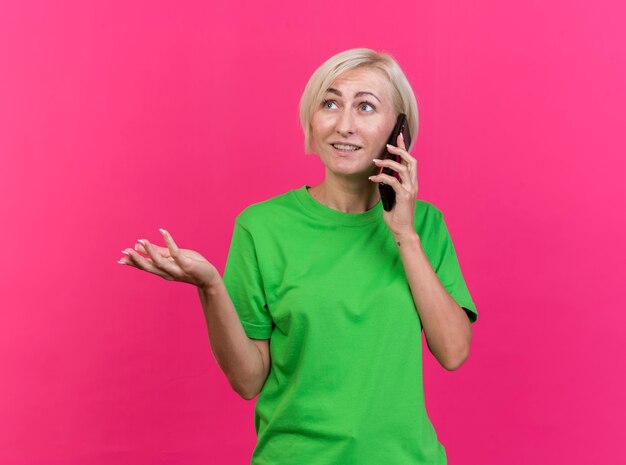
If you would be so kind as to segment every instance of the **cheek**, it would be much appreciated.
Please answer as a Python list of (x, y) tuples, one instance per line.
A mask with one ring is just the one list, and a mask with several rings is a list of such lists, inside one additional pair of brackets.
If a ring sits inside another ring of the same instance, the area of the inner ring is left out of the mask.
[(395, 126), (395, 119), (390, 123), (380, 124), (378, 128), (378, 136), (380, 139), (384, 139), (386, 143), (387, 140), (391, 134)]
[(386, 142), (387, 139), (393, 128), (387, 130), (387, 126), (382, 124), (378, 126), (377, 126), (373, 132), (372, 131), (372, 136), (377, 140)]
[(321, 132), (326, 131), (333, 126), (332, 116), (324, 116), (320, 115), (312, 118), (312, 124), (314, 131)]

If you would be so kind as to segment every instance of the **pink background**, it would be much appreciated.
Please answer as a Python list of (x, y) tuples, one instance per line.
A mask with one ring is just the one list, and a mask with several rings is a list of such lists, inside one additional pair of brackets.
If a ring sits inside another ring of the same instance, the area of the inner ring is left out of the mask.
[(323, 166), (317, 157), (305, 157), (297, 104), (308, 77), (325, 59), (344, 49), (363, 46), (393, 53), (415, 89), (420, 110), (420, 133), (412, 153), (419, 161), (419, 197), (443, 209), (466, 280), (479, 310), (470, 358), (457, 372), (446, 372), (426, 350), (424, 364), (427, 409), (452, 464), (626, 464), (624, 371), (626, 318), (619, 292), (625, 282), (625, 73), (624, 9), (622, 1), (476, 2), (315, 2), (306, 7), (297, 2), (3, 2), (0, 8), (0, 233), (2, 249), (0, 295), (0, 464), (247, 464), (254, 446), (253, 401), (247, 402), (233, 392), (211, 353), (205, 322), (195, 288), (115, 263), (141, 237), (163, 244), (157, 228), (167, 228), (181, 247), (197, 250), (223, 271), (235, 216), (247, 205), (323, 179)]

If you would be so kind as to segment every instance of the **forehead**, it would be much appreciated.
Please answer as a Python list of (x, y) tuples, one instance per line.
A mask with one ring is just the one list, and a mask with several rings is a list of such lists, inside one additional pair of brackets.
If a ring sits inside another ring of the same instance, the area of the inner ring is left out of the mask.
[(382, 70), (375, 68), (363, 68), (357, 68), (346, 71), (338, 76), (329, 87), (348, 92), (348, 96), (352, 97), (355, 92), (364, 91), (371, 92), (382, 98), (391, 99), (391, 84), (387, 76)]

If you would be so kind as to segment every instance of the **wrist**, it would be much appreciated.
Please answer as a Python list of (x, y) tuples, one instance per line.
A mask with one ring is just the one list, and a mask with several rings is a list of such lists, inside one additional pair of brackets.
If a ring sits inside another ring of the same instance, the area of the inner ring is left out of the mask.
[(420, 238), (416, 231), (408, 231), (407, 232), (397, 233), (392, 233), (395, 242), (397, 243), (402, 241), (406, 242), (407, 241), (412, 241), (419, 242)]
[(218, 278), (205, 284), (198, 286), (199, 290), (206, 295), (214, 295), (224, 286), (223, 281), (221, 277)]

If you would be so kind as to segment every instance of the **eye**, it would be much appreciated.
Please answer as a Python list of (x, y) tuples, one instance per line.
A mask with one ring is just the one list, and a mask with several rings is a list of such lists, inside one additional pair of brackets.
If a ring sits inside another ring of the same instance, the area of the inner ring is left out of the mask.
[(361, 108), (365, 107), (363, 106), (368, 106), (372, 108), (372, 110), (375, 110), (374, 104), (373, 106), (371, 103), (367, 102), (363, 102), (358, 106)]
[(332, 104), (336, 103), (333, 101), (335, 100), (324, 100), (322, 103), (322, 107), (325, 108), (330, 108), (326, 105), (329, 104), (329, 103)]

